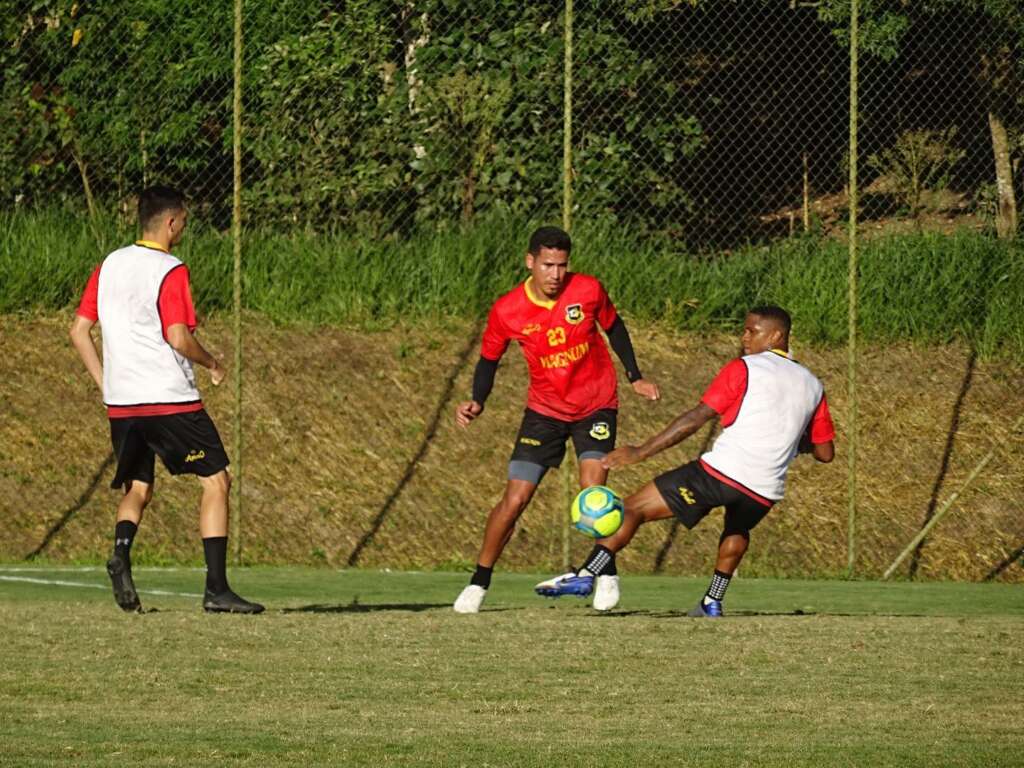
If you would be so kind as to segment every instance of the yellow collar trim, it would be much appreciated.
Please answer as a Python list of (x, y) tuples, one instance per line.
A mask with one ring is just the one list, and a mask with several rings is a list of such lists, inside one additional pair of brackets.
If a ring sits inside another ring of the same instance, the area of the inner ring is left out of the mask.
[(541, 300), (535, 297), (531, 289), (532, 281), (532, 275), (524, 282), (524, 290), (528, 299), (534, 304), (543, 308), (550, 310), (554, 308), (557, 302), (558, 301), (549, 301)]
[(167, 249), (157, 243), (153, 241), (145, 240), (139, 240), (135, 242), (135, 245), (144, 247), (160, 251), (166, 253), (170, 253)]
[(793, 358), (790, 352), (778, 348), (774, 348), (768, 351), (773, 353), (784, 357), (788, 359), (792, 360)]

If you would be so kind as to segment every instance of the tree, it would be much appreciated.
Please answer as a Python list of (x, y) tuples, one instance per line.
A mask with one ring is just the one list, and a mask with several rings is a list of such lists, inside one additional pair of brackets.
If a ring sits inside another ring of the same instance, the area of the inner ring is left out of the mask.
[[(1024, 8), (1018, 0), (926, 0), (910, 4), (902, 0), (862, 0), (860, 45), (867, 54), (890, 60), (901, 55), (903, 42), (913, 26), (933, 23), (943, 18), (956, 24), (959, 45), (971, 46), (974, 63), (974, 74), (988, 122), (998, 195), (997, 232), (1001, 238), (1015, 237), (1019, 227), (1013, 166), (1011, 156), (1013, 143), (1011, 136), (1024, 130)], [(819, 17), (832, 25), (837, 36), (848, 43), (850, 0), (824, 0), (819, 7)]]

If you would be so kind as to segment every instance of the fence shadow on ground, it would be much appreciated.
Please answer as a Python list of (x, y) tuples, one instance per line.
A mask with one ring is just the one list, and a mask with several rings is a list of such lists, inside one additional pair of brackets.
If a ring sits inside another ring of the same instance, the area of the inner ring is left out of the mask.
[[(950, 423), (940, 465), (921, 527), (926, 527), (934, 515), (938, 504), (941, 491), (948, 473), (957, 435), (959, 431), (962, 411), (973, 380), (977, 359), (977, 351), (972, 348), (967, 360), (963, 380), (952, 410)], [(913, 553), (909, 567), (909, 578), (914, 579), (918, 571), (922, 554), (927, 541), (927, 537), (918, 544)]]
[(114, 453), (110, 452), (96, 471), (83, 491), (74, 504), (63, 512), (58, 520), (48, 531), (38, 546), (24, 557), (25, 560), (31, 560), (40, 556), (76, 513), (87, 504), (99, 486), (105, 473), (114, 464)]
[[(314, 604), (298, 607), (281, 609), (281, 613), (308, 613), (323, 614), (370, 613), (391, 611), (402, 612), (422, 612), (443, 609), (451, 609), (451, 603), (371, 603), (365, 604), (354, 601), (347, 604)], [(513, 609), (488, 609), (487, 612), (509, 610)]]

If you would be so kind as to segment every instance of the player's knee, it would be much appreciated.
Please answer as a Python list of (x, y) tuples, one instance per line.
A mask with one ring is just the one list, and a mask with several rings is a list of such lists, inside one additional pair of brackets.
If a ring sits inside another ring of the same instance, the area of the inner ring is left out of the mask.
[(139, 481), (132, 481), (126, 491), (126, 495), (131, 496), (141, 508), (145, 508), (150, 502), (153, 496), (153, 485), (148, 483), (143, 483)]
[(225, 469), (213, 475), (201, 478), (201, 482), (205, 491), (220, 494), (226, 496), (229, 494), (231, 485), (231, 477)]
[(506, 493), (502, 500), (501, 508), (504, 514), (514, 520), (520, 516), (526, 508), (531, 498), (531, 494), (519, 491), (511, 491)]
[(720, 550), (729, 555), (743, 555), (749, 546), (750, 534), (749, 530), (733, 529), (726, 529), (722, 534), (720, 538)]

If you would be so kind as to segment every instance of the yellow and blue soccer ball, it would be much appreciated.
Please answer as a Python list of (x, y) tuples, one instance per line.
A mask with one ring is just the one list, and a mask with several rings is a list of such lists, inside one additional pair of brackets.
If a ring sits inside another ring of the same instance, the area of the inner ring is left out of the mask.
[(624, 517), (624, 507), (622, 498), (614, 491), (604, 486), (592, 486), (582, 490), (575, 498), (571, 506), (570, 515), (573, 527), (592, 538), (602, 538), (614, 534), (622, 524)]

